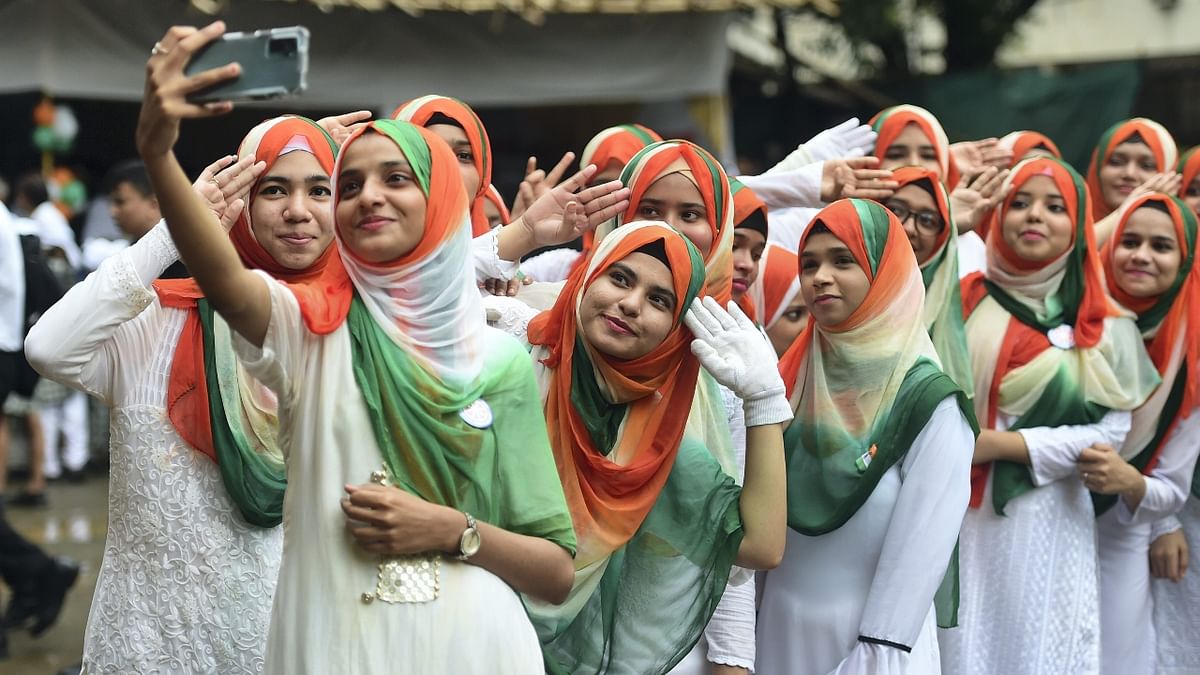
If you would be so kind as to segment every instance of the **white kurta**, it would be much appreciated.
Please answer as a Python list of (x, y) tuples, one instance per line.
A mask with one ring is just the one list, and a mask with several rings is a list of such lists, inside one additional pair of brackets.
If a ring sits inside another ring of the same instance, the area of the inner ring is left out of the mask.
[[(1094, 425), (1043, 427), (1019, 430), (1028, 446), (1036, 488), (1009, 501), (1005, 517), (996, 514), (992, 505), (992, 482), (989, 477), (981, 508), (968, 510), (960, 537), (961, 597), (958, 628), (940, 632), (943, 671), (949, 675), (1029, 675), (1098, 673), (1099, 669), (1099, 614), (1095, 516), (1089, 494), (1079, 477), (1076, 462), (1080, 451), (1096, 443), (1107, 443), (1119, 449), (1130, 426), (1130, 413), (1112, 410)], [(1000, 418), (996, 429), (1005, 430), (1014, 420)]]
[(1154, 469), (1145, 479), (1146, 493), (1136, 511), (1131, 511), (1122, 498), (1098, 520), (1100, 573), (1101, 631), (1101, 670), (1104, 675), (1124, 675), (1130, 673), (1153, 673), (1156, 659), (1152, 593), (1148, 556), (1153, 522), (1178, 512), (1185, 504), (1200, 448), (1200, 414), (1194, 413), (1181, 421), (1164, 446)]
[(1163, 579), (1153, 579), (1152, 584), (1154, 602), (1153, 611), (1157, 650), (1157, 674), (1162, 675), (1200, 675), (1200, 561), (1200, 499), (1190, 495), (1182, 509), (1176, 516), (1166, 518), (1153, 526), (1152, 538), (1182, 528), (1190, 548), (1189, 568), (1179, 583)]
[[(783, 564), (766, 574), (759, 617), (757, 666), (760, 673), (798, 675), (928, 675), (940, 672), (933, 598), (944, 576), (969, 499), (969, 469), (974, 442), (972, 432), (953, 397), (946, 398), (939, 405), (904, 457), (885, 473), (865, 504), (839, 529), (814, 538), (789, 531)], [(893, 646), (859, 640), (860, 636), (912, 648), (910, 653)]]
[(266, 530), (245, 524), (225, 489), (217, 465), (186, 444), (175, 430), (165, 408), (170, 368), (187, 312), (161, 306), (148, 284), (177, 257), (165, 229), (161, 224), (133, 246), (105, 261), (96, 272), (74, 287), (40, 319), (28, 336), (26, 347), (29, 359), (44, 376), (90, 393), (111, 407), (110, 479), (107, 540), (85, 634), (83, 673), (260, 673), (282, 542), (281, 528)]
[[(289, 289), (264, 274), (271, 295), (271, 319), (261, 351), (237, 336), (233, 342), (248, 370), (280, 395), (280, 442), (286, 457), (289, 481), (284, 506), (284, 550), (267, 649), (267, 672), (283, 675), (345, 675), (387, 673), (523, 674), (543, 672), (539, 642), (517, 594), (503, 580), (480, 567), (446, 558), (440, 562), (440, 596), (431, 602), (414, 604), (365, 603), (361, 595), (375, 591), (380, 556), (362, 552), (346, 530), (346, 518), (340, 506), (346, 484), (366, 484), (383, 463), (364, 401), (354, 377), (350, 335), (346, 322), (326, 337), (314, 335), (305, 328), (296, 299)], [(523, 348), (496, 330), (491, 333), (485, 370), (514, 357), (526, 358)]]

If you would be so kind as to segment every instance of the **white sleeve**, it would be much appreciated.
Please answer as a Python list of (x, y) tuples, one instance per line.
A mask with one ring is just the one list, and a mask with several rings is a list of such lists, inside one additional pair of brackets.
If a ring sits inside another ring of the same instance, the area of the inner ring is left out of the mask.
[(749, 188), (766, 204), (769, 212), (774, 210), (801, 207), (818, 208), (824, 205), (820, 197), (823, 162), (814, 162), (789, 171), (752, 176), (739, 176), (738, 179)]
[(255, 346), (236, 332), (233, 333), (233, 347), (239, 359), (250, 374), (277, 394), (281, 401), (294, 400), (299, 386), (298, 378), (301, 372), (306, 349), (319, 338), (308, 331), (304, 322), (297, 299), (288, 287), (261, 270), (253, 270), (255, 274), (260, 275), (266, 282), (270, 297), (270, 314), (267, 331), (261, 348)]
[[(906, 675), (910, 669), (910, 653), (896, 648), (878, 644), (859, 642), (852, 650), (849, 656), (841, 662), (838, 666), (830, 675)], [(912, 675), (923, 675), (915, 673)]]
[(471, 244), (471, 250), (474, 263), (476, 279), (480, 282), (490, 279), (501, 279), (509, 281), (515, 278), (520, 269), (520, 261), (507, 261), (499, 258), (497, 234), (501, 228), (495, 228), (486, 233), (474, 238)]
[(1031, 464), (1030, 470), (1034, 484), (1040, 486), (1078, 474), (1077, 467), (1078, 455), (1086, 448), (1099, 443), (1105, 443), (1120, 451), (1131, 424), (1131, 414), (1127, 411), (1112, 410), (1096, 423), (1088, 425), (1068, 425), (1053, 427), (1035, 427), (1016, 431), (1023, 436), (1029, 453)]
[[(753, 574), (734, 566), (728, 585), (704, 632), (707, 649), (707, 660), (711, 663), (746, 668), (753, 671), (756, 652), (755, 580)], [(733, 450), (738, 472), (737, 479), (740, 485), (743, 479), (746, 451), (746, 431), (742, 400), (730, 389), (720, 386), (728, 423), (733, 442)]]
[(756, 617), (755, 613), (756, 583), (752, 574), (747, 581), (738, 585), (728, 585), (704, 633), (707, 649), (707, 659), (710, 663), (745, 668), (753, 672), (756, 653)]
[(792, 208), (776, 211), (771, 211), (768, 216), (768, 241), (784, 248), (792, 252), (797, 252), (802, 237), (808, 226), (819, 210), (814, 208)]
[(1193, 411), (1191, 415), (1181, 421), (1165, 444), (1154, 469), (1145, 477), (1146, 491), (1135, 512), (1129, 509), (1124, 499), (1117, 499), (1118, 520), (1127, 526), (1156, 521), (1176, 513), (1184, 506), (1190, 490), (1200, 448), (1200, 411)]
[(582, 257), (582, 252), (569, 248), (562, 248), (546, 251), (524, 261), (520, 264), (521, 272), (539, 282), (554, 282), (566, 280), (575, 264)]
[[(935, 594), (943, 579), (954, 549), (970, 497), (970, 473), (975, 436), (952, 395), (943, 399), (915, 439), (900, 466), (902, 482), (860, 623), (860, 640), (849, 658), (860, 660), (877, 651), (876, 646), (899, 653), (911, 650), (933, 605)], [(882, 655), (886, 662), (894, 660), (892, 655)], [(863, 640), (887, 643), (879, 646)], [(882, 672), (866, 670), (846, 672)], [(909, 649), (887, 646), (898, 645)]]
[(1171, 515), (1153, 523), (1151, 530), (1151, 541), (1152, 541), (1162, 536), (1182, 529), (1182, 524), (1176, 515)]
[(135, 244), (104, 261), (96, 271), (74, 286), (53, 306), (44, 313), (30, 331), (25, 342), (26, 357), (34, 368), (47, 378), (84, 391), (107, 402), (113, 394), (114, 372), (121, 358), (137, 362), (140, 344), (151, 350), (157, 324), (153, 321), (142, 329), (144, 341), (131, 342), (129, 350), (121, 350), (115, 336), (120, 328), (152, 305), (156, 296), (150, 285), (178, 256), (164, 224), (160, 223)]

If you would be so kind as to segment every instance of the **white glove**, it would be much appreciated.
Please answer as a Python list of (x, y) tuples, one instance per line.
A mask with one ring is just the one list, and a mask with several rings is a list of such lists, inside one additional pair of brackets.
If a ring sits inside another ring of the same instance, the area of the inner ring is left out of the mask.
[(766, 173), (774, 173), (798, 168), (806, 164), (834, 159), (862, 156), (873, 150), (877, 135), (870, 126), (861, 124), (857, 118), (851, 118), (835, 126), (824, 130), (800, 146)]
[(724, 310), (712, 297), (694, 300), (685, 317), (686, 324), (695, 337), (690, 347), (703, 366), (719, 383), (733, 391), (743, 402), (746, 426), (750, 427), (785, 422), (792, 419), (792, 413), (785, 394), (785, 387), (778, 370), (775, 352), (764, 336), (736, 304), (731, 302), (729, 311)]

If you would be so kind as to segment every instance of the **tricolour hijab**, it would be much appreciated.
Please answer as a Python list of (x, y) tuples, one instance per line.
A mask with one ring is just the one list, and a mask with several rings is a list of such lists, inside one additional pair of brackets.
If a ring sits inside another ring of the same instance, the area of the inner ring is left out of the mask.
[[(816, 536), (836, 530), (848, 521), (868, 499), (886, 471), (903, 458), (942, 400), (956, 395), (963, 414), (973, 423), (969, 402), (960, 388), (943, 372), (923, 320), (924, 283), (908, 238), (896, 216), (876, 202), (843, 198), (820, 211), (800, 243), (800, 254), (819, 223), (849, 249), (871, 284), (861, 305), (839, 324), (823, 327), (810, 316), (809, 323), (778, 364), (795, 416), (784, 433), (788, 497), (788, 525), (803, 535)], [(943, 628), (957, 625), (957, 568), (953, 560), (936, 600), (938, 622)]]
[(502, 225), (507, 224), (511, 221), (511, 215), (509, 210), (505, 203), (503, 198), (498, 189), (493, 185), (489, 185), (484, 197), (486, 201), (492, 203), (497, 209), (499, 213)]
[(1101, 170), (1117, 147), (1134, 135), (1138, 135), (1151, 150), (1155, 158), (1157, 172), (1166, 171), (1175, 166), (1178, 154), (1176, 143), (1167, 129), (1155, 121), (1145, 118), (1133, 118), (1113, 125), (1103, 133), (1092, 153), (1086, 176), (1086, 183), (1091, 195), (1093, 219), (1097, 221), (1114, 211), (1104, 202), (1099, 175)]
[[(1195, 263), (1197, 248), (1197, 219), (1191, 209), (1177, 198), (1159, 193), (1151, 193), (1137, 199), (1123, 212), (1111, 238), (1100, 251), (1109, 293), (1118, 303), (1137, 314), (1137, 324), (1162, 383), (1143, 405), (1133, 411), (1131, 429), (1125, 440), (1122, 455), (1131, 457), (1130, 463), (1148, 475), (1156, 466), (1163, 446), (1181, 420), (1193, 414), (1199, 402), (1200, 385), (1197, 368), (1200, 363), (1200, 268)], [(1129, 295), (1115, 282), (1114, 251), (1119, 246), (1126, 225), (1135, 212), (1148, 204), (1158, 204), (1165, 208), (1172, 220), (1181, 255), (1180, 268), (1172, 286), (1159, 296), (1141, 298)], [(1116, 496), (1093, 494), (1098, 515), (1115, 504)]]
[(1180, 189), (1179, 198), (1186, 196), (1187, 191), (1191, 185), (1200, 174), (1200, 146), (1192, 148), (1182, 155), (1179, 161), (1177, 170), (1181, 175), (1182, 181)]
[[(651, 129), (639, 124), (623, 124), (604, 129), (598, 133), (588, 142), (579, 158), (579, 165), (581, 169), (591, 164), (596, 165), (598, 171), (603, 171), (613, 161), (624, 167), (639, 152), (647, 146), (662, 141), (662, 137)], [(593, 249), (595, 244), (595, 234), (592, 229), (583, 234), (583, 250), (585, 255)]]
[[(1094, 238), (1088, 190), (1079, 174), (1058, 159), (1036, 158), (1020, 163), (1005, 181), (1008, 196), (995, 214), (987, 241), (987, 274), (975, 273), (962, 281), (967, 338), (975, 383), (975, 410), (983, 428), (995, 428), (999, 414), (1016, 418), (1009, 430), (1041, 426), (1095, 424), (1110, 410), (1132, 410), (1140, 406), (1159, 381), (1133, 322), (1108, 298)], [(1067, 214), (1073, 224), (1071, 246), (1055, 260), (1040, 262), (1023, 260), (1004, 242), (1002, 223), (1023, 185), (1035, 176), (1049, 176), (1063, 197)], [(973, 466), (971, 507), (980, 507), (988, 479), (992, 480), (994, 510), (1001, 515), (1008, 501), (1034, 488), (1028, 467), (1004, 461)]]
[[(171, 422), (185, 442), (220, 465), (224, 484), (247, 521), (265, 528), (281, 522), (283, 491), (286, 484), (277, 438), (277, 414), (275, 397), (241, 371), (234, 359), (227, 326), (214, 321), (213, 313), (196, 283), (190, 279), (159, 280), (153, 284), (162, 305), (189, 311), (174, 354), (169, 378), (167, 408)], [(265, 175), (280, 156), (291, 151), (310, 152), (326, 172), (332, 171), (337, 147), (325, 131), (310, 119), (291, 115), (270, 119), (251, 129), (237, 150), (240, 157), (250, 156), (267, 164)], [(277, 263), (258, 242), (251, 229), (249, 202), (240, 214), (229, 235), (242, 261), (249, 268), (262, 270), (298, 288), (317, 281), (339, 267), (333, 245), (305, 270), (291, 270)], [(250, 191), (252, 202), (257, 192), (257, 183)]]
[(752, 297), (756, 307), (761, 309), (760, 321), (763, 328), (768, 330), (781, 318), (800, 292), (799, 268), (797, 255), (789, 250), (776, 244), (768, 243), (759, 262), (759, 278), (748, 288), (747, 295)]
[[(737, 179), (730, 177), (730, 184), (733, 196), (734, 212), (734, 230), (744, 227), (760, 231), (765, 239), (768, 235), (768, 210), (764, 202), (749, 188)], [(748, 292), (743, 294), (738, 304), (751, 320), (759, 322), (758, 312), (752, 295)], [(756, 214), (759, 216), (753, 220), (751, 225), (746, 221)]]
[(471, 197), (469, 209), (472, 235), (476, 237), (489, 231), (488, 221), (484, 207), (484, 201), (492, 179), (493, 160), (490, 142), (486, 129), (478, 116), (466, 103), (453, 98), (437, 95), (427, 95), (400, 105), (391, 115), (392, 119), (408, 121), (422, 127), (437, 123), (436, 116), (443, 116), (451, 120), (464, 131), (471, 148), (475, 167), (480, 177), (479, 189)]
[(1047, 136), (1039, 132), (1026, 130), (1012, 131), (1000, 139), (998, 144), (1003, 148), (1010, 150), (1013, 156), (1009, 169), (1018, 164), (1027, 153), (1035, 149), (1041, 148), (1047, 150), (1056, 158), (1062, 159), (1062, 154), (1057, 145)]
[(943, 182), (952, 189), (958, 184), (960, 176), (950, 151), (948, 138), (941, 124), (931, 112), (918, 106), (903, 104), (884, 109), (875, 115), (869, 123), (877, 135), (875, 147), (873, 155), (882, 159), (888, 149), (908, 124), (916, 124), (934, 146)]
[[(543, 645), (547, 673), (614, 672), (665, 673), (683, 658), (700, 636), (723, 593), (742, 535), (736, 484), (704, 446), (686, 430), (700, 368), (690, 350), (691, 334), (682, 323), (683, 313), (704, 287), (704, 267), (696, 247), (663, 222), (640, 222), (624, 225), (603, 240), (585, 265), (573, 272), (553, 309), (536, 316), (529, 329), (551, 441), (578, 540), (573, 589), (564, 604), (553, 606), (527, 599), (526, 604)], [(619, 361), (590, 346), (579, 324), (578, 311), (586, 289), (618, 261), (654, 246), (670, 270), (677, 302), (673, 327), (661, 344), (643, 357)], [(652, 604), (644, 601), (653, 593), (659, 598)]]
[(958, 238), (946, 189), (935, 173), (921, 167), (905, 167), (894, 171), (893, 178), (899, 184), (897, 189), (916, 184), (932, 196), (944, 226), (936, 241), (934, 249), (929, 258), (918, 262), (926, 292), (924, 307), (924, 322), (940, 358), (944, 371), (969, 395), (974, 392), (963, 324), (962, 302), (958, 268)]
[(713, 297), (724, 307), (732, 297), (732, 255), (734, 207), (729, 179), (724, 170), (712, 155), (699, 146), (685, 140), (671, 140), (653, 144), (643, 149), (627, 164), (620, 177), (621, 182), (631, 190), (630, 204), (626, 212), (599, 226), (596, 231), (601, 242), (606, 235), (626, 223), (637, 219), (638, 206), (645, 194), (656, 181), (673, 173), (680, 173), (696, 186), (702, 197), (712, 235), (712, 246), (704, 260), (706, 275), (705, 294)]

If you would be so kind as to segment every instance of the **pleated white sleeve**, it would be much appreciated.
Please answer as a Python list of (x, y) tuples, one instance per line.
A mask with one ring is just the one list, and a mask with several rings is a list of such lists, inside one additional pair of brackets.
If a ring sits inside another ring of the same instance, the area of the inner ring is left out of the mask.
[(1130, 428), (1131, 414), (1127, 411), (1113, 410), (1104, 415), (1097, 423), (1089, 425), (1066, 425), (1054, 427), (1037, 427), (1017, 430), (1024, 438), (1030, 456), (1032, 478), (1035, 485), (1040, 487), (1061, 479), (1078, 476), (1077, 463), (1079, 455), (1084, 449), (1098, 443), (1105, 443), (1119, 451)]
[(498, 241), (497, 236), (500, 228), (496, 228), (471, 240), (471, 253), (474, 264), (476, 280), (481, 282), (490, 279), (502, 279), (506, 281), (512, 280), (520, 270), (520, 261), (507, 261), (500, 258), (498, 250)]

